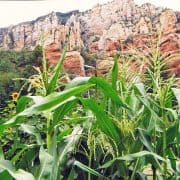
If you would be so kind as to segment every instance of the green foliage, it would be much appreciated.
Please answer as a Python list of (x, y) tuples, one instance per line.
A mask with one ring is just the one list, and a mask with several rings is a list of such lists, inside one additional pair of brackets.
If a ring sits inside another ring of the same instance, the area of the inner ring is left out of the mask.
[(19, 90), (21, 83), (17, 81), (13, 81), (12, 79), (17, 78), (19, 78), (19, 74), (17, 72), (13, 71), (13, 68), (12, 70), (8, 70), (6, 71), (6, 68), (5, 70), (6, 72), (2, 71), (0, 71), (0, 99), (0, 108), (2, 105), (2, 107), (6, 104), (5, 101), (7, 101), (9, 98), (10, 94), (14, 91), (18, 91), (18, 88)]
[(13, 117), (3, 118), (0, 122), (0, 135), (3, 139), (7, 134), (11, 134), (9, 141), (5, 140), (2, 144), (2, 150), (0, 152), (0, 178), (10, 178), (20, 179), (22, 174), (27, 178), (55, 180), (68, 179), (132, 179), (148, 179), (147, 169), (151, 169), (150, 174), (155, 179), (178, 179), (179, 175), (179, 99), (179, 89), (174, 82), (175, 80), (173, 76), (167, 79), (163, 78), (161, 56), (158, 51), (152, 57), (151, 63), (144, 77), (129, 71), (129, 65), (131, 61), (125, 60), (121, 57), (123, 64), (121, 68), (119, 68), (117, 56), (114, 60), (114, 65), (111, 70), (106, 79), (95, 77), (86, 77), (76, 78), (62, 88), (61, 82), (58, 82), (66, 50), (64, 50), (60, 59), (54, 70), (50, 71), (47, 65), (45, 55), (43, 58), (42, 72), (38, 69), (38, 74), (33, 76), (31, 81), (38, 80), (39, 86), (37, 86), (34, 92), (30, 92), (27, 96), (22, 96), (18, 99), (17, 104), (9, 107), (14, 112)]
[(5, 106), (6, 102), (10, 98), (10, 94), (14, 91), (19, 91), (21, 86), (22, 86), (23, 82), (19, 80), (18, 81), (12, 80), (20, 77), (27, 78), (34, 74), (35, 72), (32, 67), (33, 66), (38, 66), (39, 64), (39, 60), (38, 60), (42, 55), (42, 49), (39, 45), (33, 50), (35, 51), (31, 51), (23, 50), (18, 52), (9, 50), (10, 51), (0, 51), (0, 75), (1, 73), (0, 80), (0, 107), (1, 107)]

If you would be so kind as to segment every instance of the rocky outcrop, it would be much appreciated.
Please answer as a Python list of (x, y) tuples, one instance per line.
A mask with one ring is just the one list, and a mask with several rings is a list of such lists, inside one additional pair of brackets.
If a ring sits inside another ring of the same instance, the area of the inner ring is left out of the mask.
[(97, 60), (96, 65), (96, 70), (97, 76), (102, 76), (108, 73), (108, 72), (111, 68), (112, 67), (114, 62), (113, 59), (114, 58), (111, 58), (107, 59)]
[(150, 4), (145, 4), (142, 6), (137, 6), (133, 0), (113, 0), (115, 1), (102, 5), (98, 5), (92, 9), (81, 16), (80, 17), (81, 23), (81, 27), (83, 35), (84, 44), (88, 47), (94, 42), (98, 42), (98, 50), (105, 50), (106, 43), (107, 39), (114, 41), (127, 39), (129, 36), (133, 36), (139, 34), (146, 34), (159, 31), (160, 29), (160, 21), (159, 17), (163, 10), (162, 8), (157, 8)]
[(69, 74), (73, 74), (77, 76), (77, 75), (80, 76), (85, 76), (84, 64), (84, 60), (80, 54), (80, 52), (76, 51), (70, 51), (72, 52), (67, 52), (65, 60), (63, 65), (64, 67), (65, 72), (67, 72)]
[[(83, 12), (74, 11), (66, 14), (58, 13), (53, 13), (39, 18), (34, 21), (22, 23), (18, 25), (0, 29), (0, 49), (11, 49), (20, 50), (24, 48), (34, 49), (34, 48), (43, 41), (43, 43), (47, 50), (47, 55), (50, 63), (54, 63), (56, 62), (66, 42), (68, 41), (68, 52), (72, 52), (69, 59), (71, 59), (72, 63), (69, 62), (65, 65), (67, 69), (70, 68), (76, 69), (79, 75), (85, 73), (80, 66), (81, 72), (74, 67), (77, 65), (82, 66), (82, 62), (78, 64), (76, 60), (81, 58), (79, 52), (84, 49), (91, 54), (95, 54), (97, 58), (97, 62), (96, 67), (98, 71), (103, 73), (108, 70), (112, 57), (117, 53), (123, 50), (124, 53), (128, 55), (132, 53), (132, 49), (137, 49), (141, 51), (146, 55), (148, 55), (148, 49), (151, 48), (152, 40), (157, 41), (157, 33), (161, 32), (160, 47), (162, 53), (167, 53), (167, 61), (172, 70), (172, 72), (179, 76), (180, 68), (179, 70), (180, 63), (180, 59), (172, 60), (179, 54), (180, 46), (180, 12), (175, 12), (169, 9), (158, 8), (151, 4), (147, 3), (141, 6), (136, 5), (133, 0), (115, 0), (102, 5), (98, 5), (87, 11)], [(74, 62), (73, 58), (76, 59)]]
[(82, 42), (80, 35), (80, 22), (76, 20), (76, 16), (74, 15), (78, 13), (79, 12), (76, 11), (64, 14), (60, 13), (53, 13), (39, 18), (33, 21), (29, 22), (22, 23), (15, 26), (11, 26), (7, 28), (0, 29), (0, 48), (3, 49), (11, 49), (20, 50), (24, 48), (32, 49), (36, 47), (37, 45), (42, 44), (45, 46), (50, 45), (48, 44), (54, 43), (58, 44), (59, 48), (63, 48), (64, 44), (69, 40), (69, 49), (67, 50), (72, 50), (77, 47), (83, 45)]
[[(81, 57), (80, 52), (76, 51), (70, 51), (66, 52), (66, 57), (63, 64), (63, 68), (64, 72), (65, 72), (71, 75), (80, 76), (85, 76), (84, 64), (84, 60), (82, 56)], [(59, 48), (57, 44), (53, 43), (46, 47), (46, 57), (48, 61), (49, 64), (52, 65), (57, 64), (57, 63), (60, 59), (61, 54), (62, 52), (60, 48)]]

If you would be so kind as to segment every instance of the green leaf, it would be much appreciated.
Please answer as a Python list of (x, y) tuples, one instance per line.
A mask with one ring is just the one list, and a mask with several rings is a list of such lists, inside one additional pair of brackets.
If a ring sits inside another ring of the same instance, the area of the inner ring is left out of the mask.
[(68, 101), (62, 105), (58, 107), (58, 108), (54, 110), (53, 117), (53, 126), (57, 125), (58, 122), (63, 120), (63, 117), (68, 113), (77, 105), (78, 99), (74, 97), (74, 98)]
[(84, 116), (86, 117), (79, 117), (71, 118), (65, 121), (64, 123), (69, 125), (80, 124), (85, 121), (88, 120), (88, 117)]
[[(12, 158), (12, 162), (15, 162), (16, 163), (16, 167), (18, 168), (27, 169), (31, 169), (32, 167), (32, 162), (37, 158), (38, 158), (39, 153), (39, 149), (40, 149), (38, 145), (34, 144), (36, 145), (29, 145), (24, 148), (28, 147), (27, 150), (26, 148), (24, 152), (24, 149), (23, 149)], [(19, 155), (20, 157), (20, 158), (18, 157)], [(17, 160), (19, 161), (16, 161)]]
[(126, 103), (127, 103), (134, 113), (136, 113), (138, 110), (139, 101), (134, 92), (134, 90), (132, 90), (131, 94), (128, 95), (126, 99)]
[(61, 174), (64, 167), (64, 165), (67, 161), (66, 156), (67, 158), (67, 154), (71, 153), (74, 149), (82, 134), (82, 128), (79, 126), (75, 126), (72, 132), (72, 133), (67, 136), (66, 135), (65, 133), (64, 136), (64, 142), (61, 142), (60, 144), (59, 151), (59, 155), (56, 161), (57, 161), (56, 165), (54, 169), (54, 173), (52, 175), (53, 177), (56, 173), (57, 175), (55, 176), (59, 177), (60, 173)]
[(179, 127), (178, 121), (173, 125), (168, 127), (170, 128), (167, 129), (166, 136), (167, 144), (169, 144), (173, 143), (175, 138), (178, 139), (180, 138), (180, 132), (178, 130), (178, 125)]
[(20, 158), (25, 151), (30, 147), (26, 146), (23, 148), (18, 152), (16, 152), (16, 153), (11, 160), (12, 163), (16, 163)]
[(83, 85), (69, 89), (65, 90), (62, 92), (50, 94), (50, 95), (45, 97), (43, 101), (43, 102), (40, 103), (36, 105), (36, 104), (25, 110), (24, 113), (22, 111), (22, 114), (29, 114), (32, 115), (32, 114), (44, 111), (49, 110), (49, 111), (57, 108), (58, 105), (63, 102), (68, 100), (70, 98), (88, 89), (94, 85), (92, 84), (86, 84), (84, 85)]
[(31, 135), (34, 135), (36, 137), (37, 141), (37, 142), (40, 146), (42, 144), (42, 140), (40, 135), (37, 131), (35, 127), (27, 124), (21, 124), (21, 127), (23, 131)]
[(70, 128), (63, 130), (57, 137), (57, 141), (61, 141), (64, 137), (68, 135), (72, 132), (72, 128)]
[(4, 160), (4, 155), (2, 147), (0, 145), (0, 160)]
[(96, 122), (98, 126), (102, 131), (103, 132), (111, 138), (118, 144), (122, 141), (121, 140), (120, 134), (117, 129), (117, 128), (110, 117), (107, 115), (106, 114), (104, 110), (99, 106), (98, 105), (94, 100), (90, 99), (80, 99), (83, 104), (85, 107), (85, 108), (89, 109), (95, 114), (96, 118)]
[(140, 135), (140, 139), (144, 145), (147, 149), (148, 151), (152, 152), (153, 150), (152, 146), (151, 145), (150, 137), (149, 137), (147, 132), (145, 130), (138, 128), (138, 129)]
[(61, 152), (59, 158), (59, 163), (63, 162), (64, 157), (68, 154), (66, 153), (72, 152), (74, 148), (74, 147), (81, 136), (82, 132), (82, 128), (78, 126), (74, 127), (74, 128), (71, 134), (68, 135), (70, 136), (66, 136), (67, 135), (65, 133), (64, 135), (65, 137), (66, 135), (65, 141), (65, 145), (62, 149), (61, 147)]
[(147, 96), (145, 88), (143, 83), (136, 83), (135, 85), (134, 83), (135, 90), (137, 90), (141, 96), (142, 95), (144, 97), (146, 97)]
[(78, 161), (75, 161), (74, 164), (76, 166), (83, 170), (96, 176), (101, 177), (105, 179), (108, 179), (96, 171), (89, 167), (85, 165)]
[(172, 88), (172, 90), (177, 100), (179, 106), (180, 108), (180, 89), (178, 88)]
[(112, 75), (112, 88), (116, 91), (117, 90), (117, 86), (118, 74), (119, 70), (118, 69), (118, 58), (116, 55), (114, 58), (114, 64), (111, 71)]
[(65, 90), (62, 92), (50, 94), (50, 95), (43, 98), (43, 100), (38, 103), (33, 105), (22, 112), (18, 114), (14, 117), (0, 126), (0, 133), (2, 133), (5, 128), (11, 127), (23, 121), (24, 117), (27, 116), (31, 116), (31, 115), (40, 113), (44, 111), (48, 111), (56, 109), (58, 106), (64, 103), (75, 95), (76, 95), (88, 89), (93, 86), (95, 85), (93, 84), (89, 84), (89, 83), (80, 86)]
[(71, 81), (71, 82), (66, 85), (65, 89), (69, 89), (74, 87), (88, 83), (88, 82), (90, 79), (90, 77), (77, 77), (75, 78)]
[(114, 159), (109, 161), (100, 167), (101, 168), (107, 168), (111, 166), (112, 166), (112, 164), (116, 161), (132, 161), (138, 158), (140, 158), (144, 156), (150, 156), (161, 161), (165, 161), (162, 157), (152, 152), (146, 151), (142, 151), (137, 153), (126, 155), (121, 157), (115, 158)]
[(49, 179), (50, 176), (52, 172), (53, 162), (54, 160), (53, 156), (52, 156), (48, 153), (45, 151), (43, 147), (41, 147), (40, 150), (39, 154), (40, 164), (41, 167), (40, 168), (39, 174), (37, 178), (37, 180), (48, 179)]
[(172, 149), (173, 148), (169, 148), (167, 151), (168, 158), (170, 161), (171, 167), (174, 168), (172, 169), (176, 171), (176, 157)]
[(127, 109), (129, 109), (129, 108), (126, 103), (122, 101), (117, 93), (108, 82), (107, 83), (104, 79), (96, 77), (92, 77), (89, 81), (89, 82), (97, 85), (97, 87), (101, 89), (104, 94), (108, 97), (115, 103), (118, 105), (119, 105)]
[(76, 175), (74, 168), (72, 168), (68, 177), (67, 180), (74, 180), (75, 178), (75, 173)]
[(3, 180), (13, 180), (13, 177), (9, 174), (7, 170), (2, 170), (4, 171), (0, 172), (0, 179)]
[(174, 120), (178, 120), (178, 115), (176, 111), (177, 110), (174, 110), (170, 108), (163, 108), (168, 112), (170, 112), (168, 113), (172, 116)]
[(48, 84), (47, 95), (48, 95), (53, 92), (54, 92), (57, 84), (57, 82), (59, 78), (59, 76), (61, 72), (63, 64), (64, 58), (65, 60), (65, 55), (67, 50), (67, 46), (66, 44), (65, 48), (64, 48), (59, 61), (56, 66), (54, 70), (54, 72), (51, 78), (49, 83)]
[(16, 110), (17, 113), (19, 113), (23, 111), (26, 107), (26, 106), (31, 100), (31, 98), (26, 96), (22, 96), (22, 98), (21, 96), (17, 103)]
[(16, 171), (15, 167), (13, 166), (11, 162), (6, 160), (2, 160), (1, 162), (0, 160), (0, 171), (1, 169), (3, 170), (7, 170), (10, 175), (17, 180), (23, 180), (21, 179), (30, 180), (35, 180), (34, 176), (32, 174), (25, 171), (21, 169), (20, 169)]
[[(112, 86), (112, 89), (117, 92), (117, 87), (118, 73), (118, 58), (116, 55), (114, 58), (114, 64), (111, 71)], [(115, 103), (112, 99), (110, 103), (109, 101), (109, 107), (112, 114), (112, 115), (116, 116), (117, 115), (118, 107), (116, 103)]]

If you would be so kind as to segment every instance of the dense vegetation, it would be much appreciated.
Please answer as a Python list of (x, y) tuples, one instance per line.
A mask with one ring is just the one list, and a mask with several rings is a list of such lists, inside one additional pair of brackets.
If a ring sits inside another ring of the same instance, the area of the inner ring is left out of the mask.
[(0, 134), (1, 138), (0, 161), (0, 179), (10, 180), (14, 178), (19, 179), (34, 180), (32, 179), (42, 180), (46, 179), (50, 180), (69, 179), (67, 180), (80, 179), (147, 179), (149, 175), (156, 179), (178, 179), (180, 171), (179, 164), (179, 112), (180, 102), (179, 95), (180, 91), (177, 87), (173, 76), (167, 79), (162, 78), (162, 71), (164, 63), (157, 47), (156, 53), (152, 53), (151, 60), (145, 74), (139, 73), (131, 73), (129, 66), (130, 61), (124, 59), (123, 55), (121, 55), (122, 67), (118, 67), (118, 57), (114, 57), (114, 66), (105, 79), (98, 77), (88, 77), (76, 78), (66, 85), (59, 82), (59, 77), (62, 68), (62, 64), (65, 54), (65, 49), (59, 62), (54, 70), (49, 71), (44, 57), (42, 61), (42, 71), (37, 69), (38, 73), (31, 82), (31, 87), (35, 87), (37, 90), (27, 96), (20, 96), (18, 93), (17, 105), (11, 108), (11, 118), (5, 118), (0, 120)]
[(14, 80), (17, 78), (28, 78), (35, 73), (35, 72), (32, 67), (34, 66), (38, 66), (39, 64), (38, 59), (41, 55), (41, 47), (37, 46), (34, 51), (23, 50), (18, 52), (16, 51), (11, 50), (7, 51), (0, 51), (0, 100), (0, 107), (4, 107), (6, 104), (6, 102), (13, 91), (18, 91), (24, 82), (23, 80)]

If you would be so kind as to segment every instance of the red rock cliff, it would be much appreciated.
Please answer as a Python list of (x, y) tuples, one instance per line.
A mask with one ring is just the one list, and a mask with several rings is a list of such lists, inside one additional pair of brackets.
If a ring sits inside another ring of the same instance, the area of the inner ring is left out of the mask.
[[(142, 50), (147, 53), (146, 48), (150, 48), (152, 37), (157, 37), (157, 33), (162, 32), (161, 40), (161, 53), (169, 53), (169, 59), (168, 63), (174, 73), (178, 76), (180, 75), (180, 60), (172, 61), (170, 57), (174, 57), (179, 55), (180, 47), (180, 13), (169, 9), (160, 8), (148, 3), (141, 6), (136, 5), (133, 0), (116, 0), (102, 5), (98, 5), (87, 11), (83, 12), (74, 11), (66, 14), (60, 13), (53, 13), (39, 18), (33, 21), (19, 24), (18, 25), (0, 29), (0, 49), (9, 49), (20, 50), (24, 48), (34, 49), (43, 39), (43, 43), (47, 50), (47, 55), (50, 63), (57, 62), (59, 55), (68, 39), (68, 52), (73, 52), (70, 56), (70, 60), (73, 63), (66, 63), (65, 69), (75, 68), (73, 71), (79, 75), (84, 75), (84, 70), (82, 58), (79, 53), (84, 48), (89, 54), (96, 55), (96, 67), (101, 72), (102, 62), (105, 66), (109, 66), (112, 56), (122, 50), (127, 54), (131, 53), (130, 49), (135, 48)], [(82, 71), (76, 69), (77, 64)], [(79, 58), (79, 63), (77, 63), (77, 55)], [(97, 66), (100, 62), (100, 67)], [(87, 63), (88, 59), (84, 62)]]

